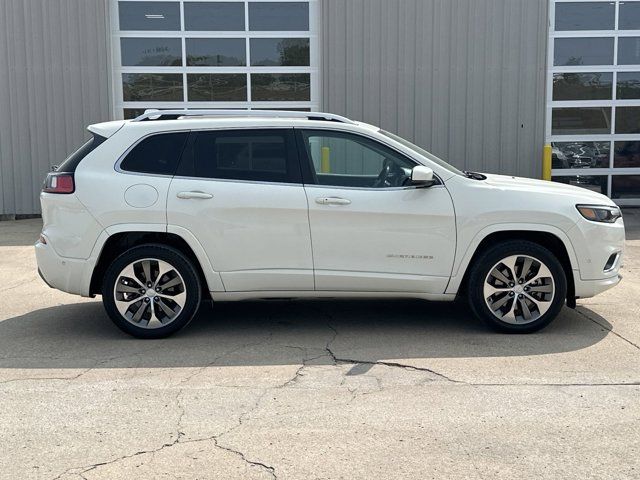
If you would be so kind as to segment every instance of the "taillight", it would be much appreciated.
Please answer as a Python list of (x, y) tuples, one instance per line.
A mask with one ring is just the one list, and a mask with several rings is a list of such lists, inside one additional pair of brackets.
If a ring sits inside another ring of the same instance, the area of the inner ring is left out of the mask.
[(48, 174), (45, 180), (42, 191), (47, 193), (68, 194), (73, 193), (75, 188), (73, 174), (69, 173), (59, 173), (53, 172)]

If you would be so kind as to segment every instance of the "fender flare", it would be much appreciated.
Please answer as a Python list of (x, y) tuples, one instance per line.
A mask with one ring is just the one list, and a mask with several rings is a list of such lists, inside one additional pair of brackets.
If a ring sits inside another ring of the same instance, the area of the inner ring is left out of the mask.
[(447, 287), (444, 293), (451, 294), (456, 294), (469, 267), (472, 259), (482, 241), (492, 234), (500, 232), (521, 231), (543, 232), (551, 234), (557, 237), (564, 245), (573, 271), (579, 271), (579, 265), (574, 247), (566, 233), (562, 230), (552, 225), (544, 224), (520, 223), (502, 223), (498, 224), (493, 224), (485, 227), (477, 233), (467, 247), (463, 255), (454, 263), (454, 267), (451, 278)]
[(106, 228), (101, 232), (96, 241), (90, 256), (87, 260), (89, 268), (85, 269), (83, 281), (83, 296), (89, 296), (92, 276), (95, 268), (102, 253), (104, 246), (110, 237), (116, 234), (130, 232), (142, 233), (146, 232), (161, 233), (170, 233), (176, 235), (186, 242), (193, 252), (200, 265), (205, 276), (209, 291), (224, 292), (225, 290), (220, 274), (214, 270), (209, 257), (200, 243), (190, 231), (181, 227), (163, 224), (117, 224)]
[(172, 233), (182, 238), (187, 243), (194, 253), (203, 270), (208, 286), (210, 292), (224, 292), (225, 288), (220, 274), (216, 271), (214, 269), (209, 256), (202, 245), (191, 231), (185, 228), (178, 226), (168, 224), (166, 228), (167, 233)]

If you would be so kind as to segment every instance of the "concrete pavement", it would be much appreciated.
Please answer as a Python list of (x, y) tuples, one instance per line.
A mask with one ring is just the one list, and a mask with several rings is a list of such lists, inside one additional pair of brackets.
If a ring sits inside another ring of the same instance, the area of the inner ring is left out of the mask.
[(0, 478), (77, 479), (151, 478), (212, 479), (388, 479), (640, 478), (640, 221), (640, 215), (630, 210), (624, 220), (630, 225), (623, 284), (592, 300), (579, 301), (578, 310), (565, 309), (547, 330), (528, 336), (499, 335), (485, 330), (463, 306), (415, 301), (312, 301), (230, 303), (204, 307), (186, 331), (166, 340), (142, 341), (125, 336), (110, 323), (98, 299), (83, 299), (51, 290), (36, 276), (32, 244), (41, 228), (39, 219), (0, 223)]

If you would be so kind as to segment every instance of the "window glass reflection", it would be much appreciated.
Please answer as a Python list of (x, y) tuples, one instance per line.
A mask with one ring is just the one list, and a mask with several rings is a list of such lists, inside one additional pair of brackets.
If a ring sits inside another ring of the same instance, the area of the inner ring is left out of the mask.
[(310, 62), (309, 55), (309, 38), (254, 38), (250, 40), (251, 62), (251, 66), (309, 66)]
[(614, 175), (612, 178), (612, 198), (616, 199), (633, 198), (640, 198), (640, 175)]
[(253, 31), (309, 31), (309, 6), (307, 2), (249, 2), (249, 29)]
[(610, 155), (610, 142), (554, 142), (552, 145), (552, 169), (585, 168), (608, 168)]
[(186, 40), (186, 46), (187, 66), (246, 66), (246, 43), (244, 39), (240, 38), (190, 38)]
[(599, 176), (585, 175), (574, 175), (572, 176), (556, 176), (552, 177), (552, 181), (574, 186), (585, 188), (594, 192), (607, 195), (607, 187), (608, 177), (603, 175)]
[(252, 74), (251, 79), (252, 101), (310, 101), (310, 74)]
[(118, 3), (119, 15), (119, 22), (120, 30), (142, 30), (171, 31), (180, 30), (180, 8), (178, 2), (146, 1), (142, 1), (124, 2), (122, 1)]
[(178, 38), (121, 38), (121, 62), (123, 66), (182, 66), (182, 53), (181, 40)]
[(613, 30), (615, 27), (615, 6), (613, 2), (571, 2), (567, 3), (556, 3), (555, 10), (555, 30), (559, 31), (582, 30)]
[(618, 65), (631, 65), (640, 64), (640, 37), (619, 37), (618, 54)]
[(617, 107), (616, 112), (616, 126), (615, 133), (620, 134), (631, 134), (640, 133), (640, 107)]
[(614, 168), (640, 168), (640, 141), (625, 141), (621, 142), (615, 142), (614, 151), (615, 149), (614, 158)]
[(124, 101), (183, 101), (183, 87), (182, 74), (146, 73), (122, 73), (123, 89), (123, 97)]
[(125, 108), (124, 111), (124, 119), (133, 119), (141, 115), (145, 112), (146, 109), (135, 109)]
[(640, 99), (640, 72), (619, 72), (617, 76), (617, 99)]
[(245, 30), (245, 20), (244, 3), (240, 2), (184, 2), (184, 15), (185, 29), (191, 31), (241, 31)]
[(553, 101), (579, 100), (608, 100), (613, 98), (612, 91), (613, 73), (562, 73), (554, 74), (553, 81)]
[(611, 107), (588, 107), (586, 108), (561, 108), (553, 109), (552, 114), (552, 135), (575, 135), (598, 134), (607, 134), (611, 133)]
[(187, 74), (188, 94), (188, 101), (246, 101), (247, 97), (247, 78), (245, 74)]
[(619, 24), (618, 28), (621, 30), (631, 30), (640, 29), (640, 3), (634, 2), (621, 2), (619, 6)]
[(613, 65), (614, 42), (614, 38), (606, 38), (588, 37), (586, 38), (556, 38), (554, 41), (554, 66), (561, 66), (600, 65)]

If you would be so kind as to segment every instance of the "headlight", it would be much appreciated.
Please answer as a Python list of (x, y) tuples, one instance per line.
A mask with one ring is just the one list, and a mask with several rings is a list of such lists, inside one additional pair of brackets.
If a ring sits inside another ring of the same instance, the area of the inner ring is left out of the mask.
[(581, 205), (576, 205), (576, 208), (585, 219), (596, 222), (611, 223), (615, 223), (617, 219), (621, 217), (622, 215), (619, 207), (605, 206)]

